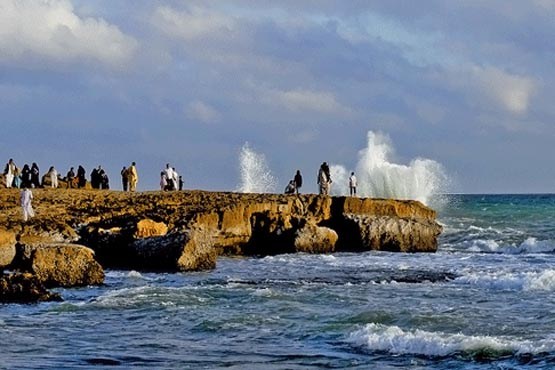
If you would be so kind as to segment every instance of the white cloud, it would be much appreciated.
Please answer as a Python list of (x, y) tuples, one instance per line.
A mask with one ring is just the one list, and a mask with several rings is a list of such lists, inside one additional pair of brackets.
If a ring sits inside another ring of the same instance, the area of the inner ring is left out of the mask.
[(196, 101), (191, 102), (186, 109), (186, 112), (189, 118), (198, 120), (205, 123), (213, 123), (217, 122), (221, 120), (221, 114), (215, 109), (209, 105), (199, 100), (194, 100)]
[(157, 27), (170, 36), (190, 41), (208, 36), (217, 36), (215, 35), (225, 36), (236, 28), (236, 23), (234, 19), (218, 12), (212, 11), (206, 8), (202, 8), (195, 6), (189, 8), (183, 11), (179, 11), (169, 7), (162, 6), (156, 9), (153, 16), (152, 21)]
[(10, 0), (3, 0), (0, 4), (0, 61), (27, 61), (31, 57), (37, 56), (48, 62), (73, 62), (79, 60), (91, 60), (114, 67), (120, 67), (129, 61), (137, 47), (137, 41), (121, 32), (116, 26), (109, 24), (104, 19), (81, 18), (76, 14), (70, 1), (66, 0), (36, 0), (32, 1)]
[(532, 96), (537, 89), (537, 84), (532, 78), (510, 74), (494, 67), (486, 67), (484, 68), (475, 66), (471, 69), (473, 82), (484, 95), (510, 112), (516, 114), (523, 114), (527, 112), (530, 102)]

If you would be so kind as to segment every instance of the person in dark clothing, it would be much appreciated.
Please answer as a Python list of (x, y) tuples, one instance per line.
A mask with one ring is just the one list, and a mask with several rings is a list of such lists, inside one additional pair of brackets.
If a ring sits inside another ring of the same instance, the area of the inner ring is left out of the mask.
[(31, 180), (32, 186), (36, 188), (40, 188), (41, 187), (40, 182), (40, 173), (38, 165), (34, 162), (31, 167)]
[(71, 167), (66, 176), (66, 179), (68, 188), (72, 188), (73, 187), (73, 183), (75, 176), (74, 168), (72, 167)]
[(98, 168), (94, 168), (91, 172), (91, 185), (93, 189), (98, 189), (100, 188), (101, 180), (101, 175), (100, 170), (101, 172), (101, 168), (99, 165)]
[(22, 180), (21, 187), (24, 188), (31, 188), (32, 184), (32, 180), (31, 170), (28, 164), (25, 164), (22, 170), (21, 176)]
[(294, 194), (295, 192), (295, 180), (290, 180), (290, 181), (286, 187), (284, 193), (287, 194)]
[(107, 174), (102, 168), (99, 174), (100, 180), (100, 188), (102, 189), (109, 190), (109, 179)]
[(183, 180), (182, 176), (179, 176), (178, 185), (180, 191), (183, 190), (184, 181)]
[(300, 170), (297, 170), (296, 174), (294, 178), (295, 190), (296, 194), (299, 194), (299, 190), (302, 186), (302, 176)]
[(80, 188), (84, 188), (86, 185), (86, 172), (84, 168), (80, 165), (78, 168), (77, 174), (78, 182), (78, 187)]
[(128, 189), (128, 182), (129, 184), (128, 175), (128, 171), (126, 167), (124, 165), (122, 171), (121, 169), (121, 174), (123, 191), (127, 191)]

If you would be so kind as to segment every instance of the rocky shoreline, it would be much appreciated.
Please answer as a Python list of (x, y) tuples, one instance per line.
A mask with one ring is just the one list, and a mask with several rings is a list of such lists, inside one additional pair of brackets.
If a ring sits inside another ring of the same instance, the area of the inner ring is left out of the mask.
[(416, 201), (408, 201), (311, 195), (249, 194), (197, 191), (131, 193), (114, 191), (51, 189), (34, 189), (36, 217), (24, 223), (18, 203), (19, 193), (18, 189), (1, 189), (0, 194), (0, 269), (4, 272), (0, 278), (0, 302), (26, 302), (61, 299), (58, 295), (47, 292), (47, 288), (103, 284), (104, 268), (127, 269), (142, 271), (196, 271), (214, 269), (219, 255), (262, 256), (296, 252), (315, 253), (379, 250), (397, 252), (435, 252), (441, 227), (436, 221), (436, 212)]

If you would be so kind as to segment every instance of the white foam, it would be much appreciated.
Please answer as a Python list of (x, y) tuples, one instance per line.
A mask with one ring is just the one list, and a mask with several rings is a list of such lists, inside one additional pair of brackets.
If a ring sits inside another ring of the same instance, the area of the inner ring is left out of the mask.
[(432, 356), (446, 356), (463, 352), (469, 353), (486, 350), (504, 353), (523, 354), (531, 354), (555, 351), (555, 340), (548, 338), (539, 342), (491, 336), (469, 336), (458, 333), (454, 334), (439, 332), (430, 332), (418, 329), (406, 331), (396, 326), (388, 326), (380, 324), (370, 323), (363, 328), (352, 333), (349, 337), (349, 342), (373, 351), (383, 351), (395, 354), (406, 354)]
[[(440, 193), (444, 193), (448, 184), (448, 179), (441, 164), (433, 160), (418, 158), (412, 160), (409, 165), (396, 164), (390, 161), (390, 157), (394, 151), (388, 136), (370, 131), (367, 135), (367, 147), (359, 152), (359, 159), (356, 168), (356, 174), (358, 181), (357, 192), (359, 196), (368, 197), (404, 199), (418, 200), (429, 205)], [(350, 172), (340, 165), (332, 165), (330, 169), (333, 181), (332, 188), (332, 194), (339, 195), (348, 195), (348, 189), (347, 180)]]
[(464, 242), (463, 244), (469, 251), (476, 252), (486, 252), (510, 254), (532, 254), (551, 253), (555, 252), (555, 241), (551, 240), (538, 240), (533, 237), (529, 237), (519, 245), (511, 244), (504, 244), (492, 239), (478, 239)]
[(239, 192), (248, 193), (272, 193), (276, 192), (276, 187), (277, 181), (270, 171), (264, 154), (258, 153), (251, 149), (248, 143), (245, 143), (240, 152), (240, 165), (241, 183), (238, 190)]
[(517, 273), (511, 272), (473, 272), (457, 278), (453, 282), (456, 284), (470, 285), (481, 289), (502, 290), (535, 291), (555, 291), (555, 270), (550, 269), (538, 272), (521, 272)]

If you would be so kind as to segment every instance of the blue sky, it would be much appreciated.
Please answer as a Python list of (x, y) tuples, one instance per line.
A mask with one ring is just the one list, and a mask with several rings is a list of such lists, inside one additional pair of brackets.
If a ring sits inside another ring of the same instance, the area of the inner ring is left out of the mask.
[(322, 160), (355, 168), (359, 151), (365, 147), (368, 130), (387, 134), (395, 147), (395, 163), (407, 163), (418, 156), (440, 162), (452, 179), (451, 192), (553, 192), (555, 188), (554, 144), (555, 138), (554, 69), (555, 0), (383, 1), (169, 1), (1, 0), (0, 7), (0, 156), (21, 164), (36, 161), (43, 170), (54, 164), (64, 174), (70, 166), (84, 165), (88, 170), (100, 164), (108, 170), (113, 185), (118, 184), (120, 168), (136, 160), (140, 177), (139, 190), (156, 189), (160, 170), (170, 161), (185, 177), (186, 187), (219, 190), (235, 190), (239, 182), (238, 152), (245, 142), (266, 155), (270, 167), (284, 187), (297, 168), (305, 174), (308, 190), (317, 190), (311, 182)]

